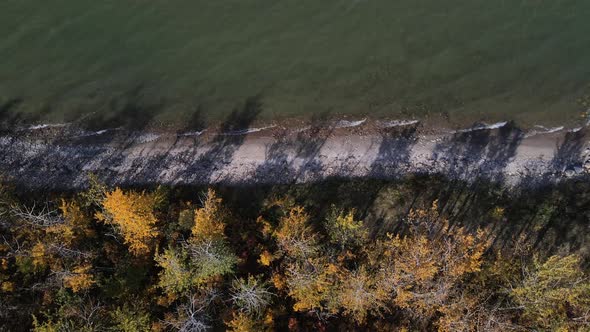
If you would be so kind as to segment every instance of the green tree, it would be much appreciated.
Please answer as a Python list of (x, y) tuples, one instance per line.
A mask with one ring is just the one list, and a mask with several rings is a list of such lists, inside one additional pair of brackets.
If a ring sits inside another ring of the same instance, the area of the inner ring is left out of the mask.
[(524, 277), (521, 284), (511, 289), (511, 295), (523, 310), (523, 318), (525, 322), (542, 329), (555, 330), (574, 330), (582, 327), (590, 328), (590, 281), (581, 268), (581, 258), (577, 255), (571, 255), (563, 257), (552, 256), (542, 263), (535, 256), (532, 268), (524, 271)]

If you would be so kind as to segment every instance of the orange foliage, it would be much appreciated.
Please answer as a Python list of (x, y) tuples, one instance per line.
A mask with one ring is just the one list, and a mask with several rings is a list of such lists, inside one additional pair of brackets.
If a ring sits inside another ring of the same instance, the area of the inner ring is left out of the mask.
[(158, 201), (158, 197), (153, 194), (131, 192), (125, 193), (120, 188), (116, 188), (113, 192), (106, 192), (104, 201), (102, 202), (103, 212), (96, 213), (96, 218), (100, 221), (116, 226), (123, 236), (125, 241), (129, 246), (130, 251), (135, 255), (147, 254), (150, 250), (150, 245), (153, 239), (157, 237), (159, 233), (156, 227), (157, 220), (153, 212), (153, 210)]
[(89, 289), (91, 287), (96, 283), (93, 277), (89, 272), (92, 268), (91, 264), (77, 267), (73, 270), (73, 274), (69, 275), (64, 278), (64, 283), (66, 287), (70, 288), (73, 292), (77, 292)]
[(385, 244), (385, 258), (382, 266), (384, 287), (389, 287), (396, 295), (394, 303), (401, 308), (412, 310), (420, 315), (429, 316), (441, 311), (448, 301), (453, 287), (457, 285), (466, 274), (479, 271), (481, 267), (483, 254), (488, 244), (484, 239), (484, 233), (478, 230), (474, 235), (461, 228), (451, 228), (447, 220), (438, 213), (437, 203), (427, 210), (415, 210), (410, 213), (408, 220), (411, 226), (409, 236), (391, 236)]

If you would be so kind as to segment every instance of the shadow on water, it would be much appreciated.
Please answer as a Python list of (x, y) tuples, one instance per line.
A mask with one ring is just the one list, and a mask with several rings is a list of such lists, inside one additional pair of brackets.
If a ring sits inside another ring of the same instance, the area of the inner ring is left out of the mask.
[(177, 132), (180, 134), (190, 132), (200, 131), (204, 130), (207, 126), (204, 115), (205, 115), (205, 109), (203, 105), (198, 105), (190, 115), (181, 128)]
[(105, 110), (92, 113), (84, 117), (79, 121), (82, 128), (95, 131), (110, 128), (122, 128), (129, 131), (140, 131), (146, 128), (150, 124), (152, 120), (166, 105), (165, 100), (160, 100), (156, 102), (147, 102), (145, 96), (148, 92), (145, 84), (139, 84), (125, 93), (111, 99), (108, 104)]
[(38, 124), (46, 115), (52, 112), (52, 108), (50, 104), (46, 104), (38, 108), (35, 113), (29, 112), (24, 112), (20, 109), (26, 101), (22, 98), (13, 98), (4, 102), (0, 102), (0, 132), (8, 133), (17, 131), (32, 125)]
[[(161, 103), (143, 105), (139, 100), (144, 86), (140, 85), (110, 103), (108, 115), (93, 114), (74, 121), (72, 126), (58, 127), (50, 127), (40, 130), (19, 132), (15, 137), (10, 138), (10, 144), (3, 144), (2, 151), (5, 161), (2, 167), (11, 170), (17, 169), (26, 170), (26, 174), (16, 174), (16, 176), (25, 176), (33, 181), (37, 181), (38, 187), (67, 187), (71, 181), (84, 174), (84, 166), (89, 162), (99, 156), (104, 157), (101, 161), (100, 169), (106, 169), (108, 174), (101, 174), (101, 178), (108, 181), (116, 177), (116, 172), (108, 172), (121, 164), (125, 159), (124, 152), (127, 147), (131, 146), (141, 131), (145, 129), (155, 114), (165, 105)], [(19, 99), (3, 104), (1, 114), (3, 123), (10, 122), (16, 122), (31, 125), (51, 112), (51, 106), (44, 106), (36, 112), (34, 119), (21, 116), (16, 112), (16, 108), (23, 102)], [(106, 135), (84, 135), (81, 128), (88, 130), (100, 130), (116, 128), (126, 129), (118, 131), (111, 131)], [(24, 157), (22, 149), (27, 149), (31, 156)], [(110, 143), (117, 144), (117, 149), (107, 148)], [(22, 140), (30, 135), (32, 140)]]

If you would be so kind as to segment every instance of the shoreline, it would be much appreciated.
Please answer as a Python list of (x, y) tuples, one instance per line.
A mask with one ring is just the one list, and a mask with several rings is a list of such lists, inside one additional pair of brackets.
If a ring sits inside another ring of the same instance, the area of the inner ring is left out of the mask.
[(233, 135), (248, 135), (263, 132), (272, 134), (273, 130), (299, 132), (307, 130), (312, 127), (318, 127), (336, 129), (358, 128), (357, 132), (368, 134), (393, 128), (417, 125), (424, 132), (435, 134), (452, 134), (491, 129), (498, 129), (508, 125), (517, 127), (524, 132), (527, 137), (539, 135), (552, 134), (558, 132), (575, 132), (590, 126), (590, 109), (585, 112), (587, 116), (586, 120), (573, 121), (567, 120), (562, 123), (538, 124), (523, 126), (516, 122), (509, 120), (472, 122), (471, 125), (462, 125), (448, 121), (440, 115), (421, 119), (416, 117), (400, 118), (388, 118), (364, 116), (346, 116), (334, 117), (322, 116), (306, 118), (287, 118), (276, 120), (258, 120), (246, 114), (238, 114), (223, 121), (214, 122), (206, 126), (202, 124), (181, 126), (168, 123), (148, 124), (138, 128), (113, 125), (109, 127), (88, 129), (83, 119), (70, 122), (44, 123), (34, 123), (9, 126), (0, 124), (1, 132), (8, 134), (40, 135), (62, 133), (77, 137), (95, 136), (118, 131), (126, 131), (131, 132), (138, 131), (155, 135), (201, 136), (202, 134)]
[(290, 127), (276, 123), (258, 127), (223, 124), (215, 128), (179, 132), (163, 131), (131, 131), (120, 128), (108, 128), (90, 132), (68, 125), (49, 125), (0, 135), (0, 172), (12, 180), (28, 187), (73, 189), (86, 186), (87, 173), (94, 173), (102, 180), (113, 185), (136, 185), (157, 184), (180, 185), (224, 183), (228, 184), (289, 183), (312, 182), (333, 177), (354, 178), (362, 177), (391, 179), (413, 174), (442, 174), (448, 177), (471, 181), (482, 178), (512, 186), (519, 185), (541, 185), (566, 178), (588, 176), (590, 169), (589, 128), (536, 128), (524, 132), (509, 121), (490, 124), (481, 123), (464, 129), (427, 128), (419, 120), (374, 120), (366, 119), (325, 120), (308, 123), (294, 123)]

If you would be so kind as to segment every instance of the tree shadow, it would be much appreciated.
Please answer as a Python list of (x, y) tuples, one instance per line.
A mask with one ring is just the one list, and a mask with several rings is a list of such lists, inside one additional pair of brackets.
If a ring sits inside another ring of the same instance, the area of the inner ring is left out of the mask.
[(321, 160), (319, 160), (319, 153), (328, 138), (332, 133), (332, 129), (328, 124), (328, 113), (324, 113), (313, 116), (308, 127), (302, 129), (296, 133), (289, 132), (289, 129), (283, 129), (275, 135), (276, 140), (269, 144), (265, 148), (265, 161), (255, 169), (253, 177), (256, 183), (293, 183), (299, 181), (317, 179), (324, 169)]
[(416, 144), (417, 140), (416, 134), (418, 127), (414, 125), (397, 129), (393, 129), (381, 132), (381, 141), (377, 155), (370, 168), (370, 176), (374, 178), (398, 178), (407, 173), (410, 162), (412, 148)]
[(505, 178), (505, 169), (514, 156), (524, 136), (523, 132), (511, 122), (501, 128), (493, 130), (485, 129), (457, 133), (436, 146), (433, 153), (433, 158), (443, 171), (452, 178), (471, 180), (482, 178), (502, 182)]
[[(208, 183), (217, 182), (216, 172), (220, 170), (225, 166), (231, 164), (234, 155), (245, 140), (247, 136), (247, 131), (262, 111), (263, 106), (261, 95), (255, 95), (246, 99), (242, 107), (234, 109), (219, 127), (219, 134), (215, 135), (211, 141), (203, 144), (199, 150), (206, 150), (199, 154), (196, 150), (199, 146), (194, 149), (189, 149), (185, 152), (177, 156), (176, 160), (185, 166), (184, 171), (180, 172), (176, 181), (190, 183), (196, 182), (203, 183)], [(196, 153), (199, 156), (195, 159)]]
[(568, 178), (579, 177), (583, 178), (587, 176), (584, 166), (586, 159), (590, 159), (590, 155), (584, 156), (584, 149), (588, 136), (588, 131), (585, 129), (575, 132), (568, 132), (561, 141), (557, 143), (553, 157), (547, 164), (542, 162), (532, 161), (525, 165), (525, 170), (521, 175), (518, 187), (523, 188), (532, 188), (545, 186), (549, 183), (554, 183), (564, 178)]
[(563, 172), (576, 167), (582, 168), (583, 164), (582, 151), (586, 142), (587, 134), (585, 130), (581, 130), (576, 132), (568, 132), (561, 143), (557, 148), (556, 152), (552, 161), (551, 162), (551, 169), (557, 172)]

